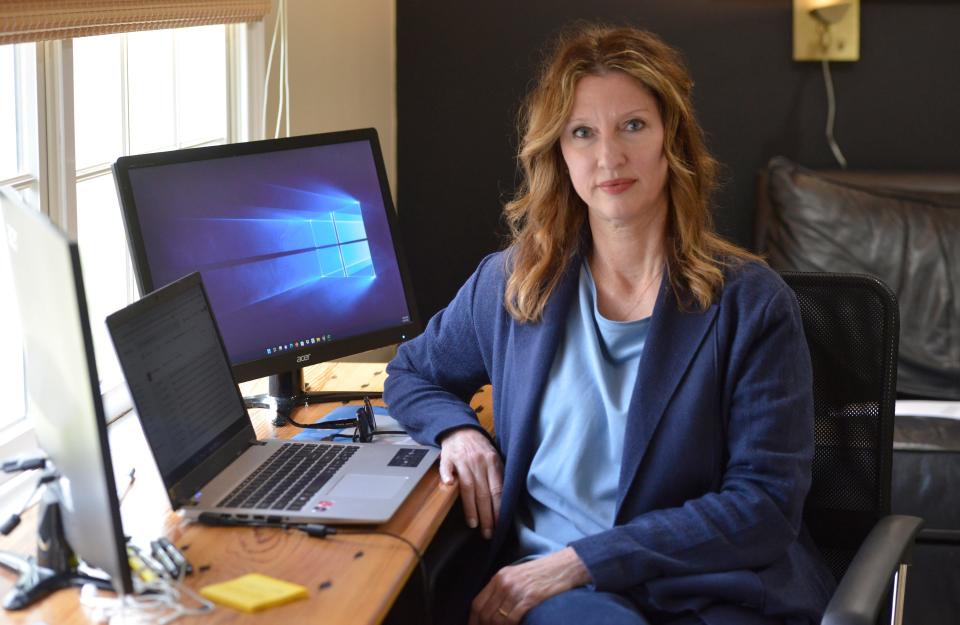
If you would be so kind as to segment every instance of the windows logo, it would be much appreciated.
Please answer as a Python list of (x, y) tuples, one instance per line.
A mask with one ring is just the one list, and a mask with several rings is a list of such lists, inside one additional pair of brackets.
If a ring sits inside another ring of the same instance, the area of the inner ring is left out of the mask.
[(328, 212), (318, 218), (308, 220), (319, 266), (321, 277), (376, 277), (366, 232), (358, 202), (353, 202), (353, 206), (340, 208)]

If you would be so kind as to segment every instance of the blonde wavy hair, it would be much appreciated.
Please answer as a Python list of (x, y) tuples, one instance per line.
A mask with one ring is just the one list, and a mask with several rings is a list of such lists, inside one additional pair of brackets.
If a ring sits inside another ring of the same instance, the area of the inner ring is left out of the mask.
[(519, 122), (524, 135), (517, 155), (524, 177), (515, 198), (504, 206), (504, 216), (510, 232), (509, 272), (504, 303), (512, 317), (523, 322), (539, 321), (549, 298), (572, 258), (582, 250), (587, 208), (573, 189), (558, 142), (569, 118), (577, 82), (585, 76), (621, 71), (643, 84), (657, 100), (664, 127), (664, 151), (668, 165), (667, 185), (668, 201), (666, 259), (670, 283), (682, 307), (708, 308), (723, 286), (723, 266), (758, 257), (720, 238), (714, 231), (709, 202), (716, 183), (718, 165), (706, 149), (702, 131), (695, 119), (691, 99), (692, 81), (679, 53), (653, 34), (636, 28), (581, 25), (561, 35), (542, 69), (537, 85), (524, 102)]

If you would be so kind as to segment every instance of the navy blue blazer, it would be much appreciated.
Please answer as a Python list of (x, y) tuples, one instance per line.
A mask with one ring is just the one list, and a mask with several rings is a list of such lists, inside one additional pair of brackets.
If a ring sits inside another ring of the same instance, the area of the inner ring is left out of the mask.
[[(726, 283), (716, 302), (705, 311), (683, 312), (665, 275), (657, 298), (629, 410), (622, 462), (620, 469), (615, 527), (571, 543), (589, 571), (597, 589), (628, 594), (645, 610), (672, 613), (693, 610), (709, 623), (818, 622), (835, 583), (802, 527), (801, 514), (810, 482), (813, 447), (813, 417), (811, 367), (795, 296), (777, 275), (759, 264), (746, 263), (726, 271)], [(491, 544), (494, 554), (510, 543), (515, 515), (536, 446), (535, 425), (542, 393), (576, 288), (581, 258), (573, 261), (547, 304), (541, 323), (518, 323), (503, 308), (506, 251), (486, 257), (449, 306), (431, 319), (422, 335), (401, 346), (389, 367), (384, 396), (392, 413), (420, 443), (435, 444), (446, 431), (465, 426), (480, 427), (467, 401), (481, 385), (492, 383), (495, 439), (505, 462), (501, 509)]]

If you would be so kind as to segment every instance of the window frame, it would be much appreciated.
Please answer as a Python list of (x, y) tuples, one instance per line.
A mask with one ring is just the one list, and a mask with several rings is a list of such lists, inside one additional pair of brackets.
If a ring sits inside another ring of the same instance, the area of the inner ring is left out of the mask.
[[(51, 49), (57, 74), (53, 75), (51, 95), (60, 109), (47, 116), (47, 121), (56, 127), (56, 133), (47, 132), (47, 151), (54, 154), (57, 143), (49, 144), (50, 139), (57, 136), (70, 138), (60, 143), (64, 148), (60, 159), (47, 159), (51, 171), (56, 171), (57, 184), (48, 185), (48, 207), (50, 198), (56, 198), (64, 209), (57, 214), (47, 214), (76, 240), (78, 219), (76, 189), (79, 182), (103, 175), (111, 175), (108, 165), (98, 165), (77, 171), (75, 165), (73, 100), (62, 97), (64, 92), (73, 92), (73, 39), (45, 42), (44, 48)], [(245, 64), (245, 25), (232, 25), (225, 26), (226, 65), (226, 114), (227, 120), (225, 141), (229, 143), (244, 140), (249, 136), (249, 125), (242, 123), (246, 99), (243, 89), (248, 83), (242, 79), (244, 72), (239, 67)], [(114, 421), (132, 408), (132, 401), (125, 380), (103, 380), (100, 390), (108, 423)], [(125, 83), (122, 91), (124, 116), (123, 123), (123, 148), (125, 153), (129, 152), (129, 137), (128, 92)], [(126, 286), (129, 300), (133, 301), (138, 293), (132, 266), (128, 261)], [(122, 45), (123, 63), (126, 64), (126, 33)]]
[[(25, 62), (21, 66), (34, 68), (28, 84), (35, 87), (35, 97), (29, 100), (35, 108), (28, 117), (30, 122), (23, 131), (25, 145), (20, 146), (25, 165), (16, 177), (0, 180), (0, 184), (11, 186), (22, 194), (28, 204), (36, 206), (75, 241), (78, 233), (77, 183), (94, 175), (105, 175), (103, 166), (76, 171), (75, 160), (73, 95), (73, 39), (36, 42), (33, 63)], [(263, 25), (259, 22), (245, 24), (225, 24), (227, 113), (226, 142), (245, 141), (263, 134), (259, 115), (264, 69)], [(32, 428), (24, 415), (18, 415), (13, 422), (0, 428), (0, 458), (11, 458), (37, 448)], [(133, 407), (125, 381), (121, 379), (101, 386), (100, 390), (108, 422), (114, 421)], [(0, 491), (7, 502), (31, 482), (27, 480), (10, 480), (0, 474)], [(136, 293), (132, 267), (128, 267), (128, 293), (132, 301)], [(124, 135), (129, 132), (124, 118)], [(124, 87), (123, 98), (128, 97)]]

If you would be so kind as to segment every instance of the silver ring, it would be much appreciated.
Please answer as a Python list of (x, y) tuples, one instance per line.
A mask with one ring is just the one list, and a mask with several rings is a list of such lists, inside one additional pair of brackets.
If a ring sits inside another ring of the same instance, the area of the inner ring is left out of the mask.
[(501, 607), (497, 610), (499, 614), (505, 618), (509, 618), (509, 612), (506, 611)]

